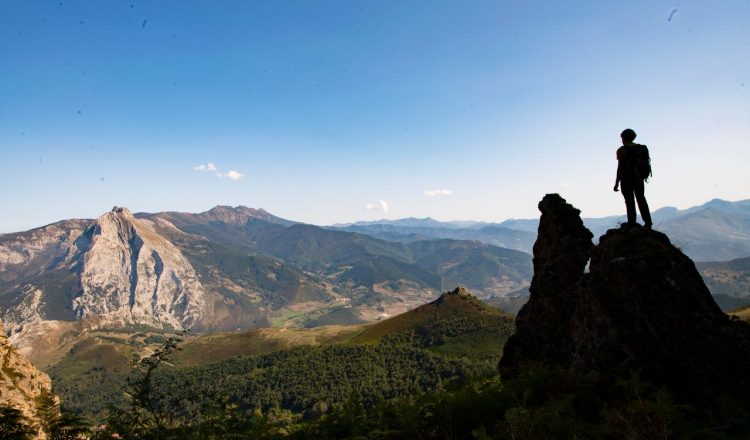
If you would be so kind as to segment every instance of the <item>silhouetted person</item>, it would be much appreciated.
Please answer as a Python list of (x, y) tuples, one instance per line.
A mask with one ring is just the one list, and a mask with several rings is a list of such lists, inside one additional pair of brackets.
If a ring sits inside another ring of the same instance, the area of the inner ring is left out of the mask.
[(642, 218), (646, 227), (651, 229), (652, 221), (648, 205), (644, 195), (645, 187), (644, 183), (651, 173), (649, 153), (646, 146), (634, 143), (637, 134), (631, 129), (626, 129), (621, 133), (622, 145), (616, 152), (618, 163), (616, 182), (613, 190), (618, 192), (618, 186), (621, 184), (627, 212), (627, 225), (636, 225), (636, 215), (635, 206), (636, 200)]

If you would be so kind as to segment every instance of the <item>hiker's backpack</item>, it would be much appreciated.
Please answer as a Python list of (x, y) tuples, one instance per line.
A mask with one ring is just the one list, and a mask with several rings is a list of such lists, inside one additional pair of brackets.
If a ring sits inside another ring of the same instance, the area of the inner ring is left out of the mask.
[(643, 145), (639, 145), (636, 151), (635, 163), (636, 173), (639, 178), (646, 181), (652, 176), (652, 171), (650, 158), (649, 153), (647, 146)]

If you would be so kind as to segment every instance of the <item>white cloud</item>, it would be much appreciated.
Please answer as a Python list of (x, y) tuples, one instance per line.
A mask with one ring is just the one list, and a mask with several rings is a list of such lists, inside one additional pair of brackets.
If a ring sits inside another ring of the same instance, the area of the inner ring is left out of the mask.
[(238, 180), (243, 177), (245, 176), (237, 171), (231, 170), (227, 173), (226, 172), (226, 176), (232, 180)]
[(216, 165), (210, 162), (209, 162), (206, 164), (200, 164), (194, 167), (195, 170), (203, 172), (206, 171), (214, 172), (217, 171)]
[(217, 167), (214, 163), (209, 162), (206, 164), (200, 164), (195, 166), (194, 170), (201, 172), (214, 172), (215, 176), (220, 178), (227, 177), (230, 179), (235, 181), (241, 179), (245, 175), (237, 171), (231, 170), (226, 173), (220, 172)]
[(437, 189), (435, 190), (425, 190), (424, 193), (426, 196), (431, 197), (449, 196), (453, 194), (453, 190), (441, 189)]
[(364, 206), (365, 210), (370, 211), (381, 211), (385, 213), (389, 212), (390, 208), (389, 204), (385, 201), (380, 199), (378, 203), (369, 203)]

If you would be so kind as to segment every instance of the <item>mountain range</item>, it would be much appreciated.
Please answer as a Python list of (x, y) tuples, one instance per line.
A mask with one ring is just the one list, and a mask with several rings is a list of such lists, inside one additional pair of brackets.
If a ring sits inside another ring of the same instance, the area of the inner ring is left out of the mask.
[[(494, 402), (515, 401), (524, 406), (537, 399), (550, 402), (549, 413), (559, 415), (558, 387), (576, 387), (562, 399), (595, 402), (591, 405), (573, 405), (562, 414), (582, 427), (581, 419), (610, 421), (611, 409), (634, 389), (633, 405), (671, 405), (672, 396), (708, 414), (685, 413), (690, 419), (710, 417), (714, 408), (728, 409), (723, 393), (743, 400), (747, 393), (748, 329), (741, 309), (731, 319), (717, 307), (694, 265), (663, 233), (639, 227), (611, 229), (595, 246), (577, 211), (557, 195), (548, 195), (540, 204), (542, 224), (534, 251), (533, 295), (515, 319), (486, 305), (460, 288), (405, 313), (373, 323), (296, 328), (278, 327), (190, 336), (154, 373), (151, 398), (186, 429), (217, 417), (224, 426), (228, 414), (268, 414), (269, 420), (283, 418), (291, 423), (319, 420), (323, 423), (338, 414), (351, 419), (351, 402), (379, 413), (378, 402), (394, 402), (397, 419), (413, 414), (406, 402), (418, 402), (431, 412), (444, 408), (446, 392), (451, 389), (486, 389), (487, 383), (473, 382), (481, 375), (501, 373), (505, 394)], [(125, 329), (94, 330), (71, 347), (58, 362), (46, 368), (68, 409), (110, 423), (109, 408), (127, 405), (128, 380), (133, 365), (128, 361), (169, 346), (170, 331)], [(464, 393), (456, 406), (477, 405), (496, 417), (515, 413), (499, 410), (481, 395)], [(711, 268), (725, 278), (738, 277), (744, 266), (741, 261), (728, 273), (724, 264)], [(300, 250), (288, 253), (310, 267), (324, 267), (323, 263), (295, 256)], [(305, 246), (315, 245), (322, 256), (326, 240), (306, 240)], [(423, 392), (437, 393), (437, 404), (425, 403)], [(639, 427), (645, 417), (639, 408), (632, 420)], [(300, 438), (339, 438), (337, 434), (304, 436)], [(274, 240), (276, 252), (291, 248)], [(253, 245), (266, 248), (260, 234)], [(592, 438), (605, 431), (589, 427)], [(741, 405), (730, 419), (744, 416)], [(648, 383), (634, 377), (635, 370), (643, 374)], [(353, 419), (359, 425), (375, 415)], [(532, 384), (545, 384), (536, 394)], [(689, 426), (684, 433), (702, 430)], [(625, 412), (640, 407), (627, 404)], [(557, 438), (553, 433), (539, 438)]]
[[(681, 210), (673, 207), (666, 207), (655, 210), (652, 214), (655, 229), (667, 233), (688, 256), (697, 261), (724, 261), (750, 256), (750, 200), (731, 202), (715, 198), (705, 204)], [(498, 246), (530, 252), (535, 241), (538, 227), (538, 219), (512, 219), (497, 223), (471, 222), (442, 222), (429, 218), (419, 219), (410, 218), (398, 220), (385, 220), (334, 225), (329, 228), (367, 234), (383, 239), (404, 242), (434, 238), (448, 238), (466, 240), (475, 240)], [(625, 215), (596, 218), (583, 218), (584, 223), (596, 239), (610, 229), (619, 227), (626, 219)]]
[(402, 243), (377, 239), (363, 234), (331, 230), (281, 219), (261, 210), (220, 206), (203, 213), (133, 213), (119, 206), (93, 220), (67, 220), (24, 232), (0, 236), (0, 303), (2, 319), (13, 343), (38, 363), (51, 363), (87, 333), (101, 329), (145, 326), (151, 328), (208, 332), (272, 326), (298, 327), (373, 321), (410, 310), (435, 298), (444, 286), (465, 285), (482, 298), (501, 296), (525, 286), (531, 275), (531, 258), (528, 254), (479, 242), (443, 239)]
[[(266, 327), (312, 327), (329, 324), (352, 324), (387, 318), (433, 300), (439, 292), (458, 285), (466, 286), (482, 300), (515, 313), (527, 300), (532, 267), (531, 256), (518, 249), (529, 249), (536, 238), (537, 220), (510, 220), (495, 224), (476, 222), (441, 222), (431, 219), (407, 219), (324, 228), (283, 219), (259, 208), (218, 206), (204, 213), (133, 213), (119, 206), (95, 219), (69, 219), (29, 231), (0, 235), (0, 316), (13, 343), (41, 365), (53, 362), (89, 331), (121, 328), (190, 329), (207, 332)], [(655, 211), (656, 229), (666, 232), (686, 254), (704, 262), (697, 266), (724, 311), (750, 303), (747, 260), (741, 259), (750, 255), (750, 201), (730, 202), (715, 200), (684, 211), (666, 207)], [(595, 235), (621, 222), (621, 216), (583, 220)]]

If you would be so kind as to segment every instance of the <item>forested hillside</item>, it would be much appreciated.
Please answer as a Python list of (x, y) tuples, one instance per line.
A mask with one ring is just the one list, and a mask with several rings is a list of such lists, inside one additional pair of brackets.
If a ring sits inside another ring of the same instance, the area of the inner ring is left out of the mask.
[[(172, 408), (181, 421), (207, 420), (227, 405), (236, 406), (244, 411), (279, 409), (299, 416), (326, 408), (338, 408), (355, 395), (367, 406), (398, 397), (442, 388), (450, 381), (493, 373), (504, 343), (513, 331), (513, 317), (482, 303), (462, 288), (441, 296), (438, 300), (398, 316), (373, 324), (302, 330), (269, 329), (183, 338), (184, 350), (175, 351), (153, 375), (152, 392), (160, 407)], [(164, 344), (170, 335), (121, 339), (109, 337), (79, 345), (51, 371), (56, 392), (61, 396), (65, 409), (97, 419), (105, 418), (110, 412), (109, 406), (124, 407), (127, 402), (128, 381), (137, 373), (128, 354), (151, 352)]]

